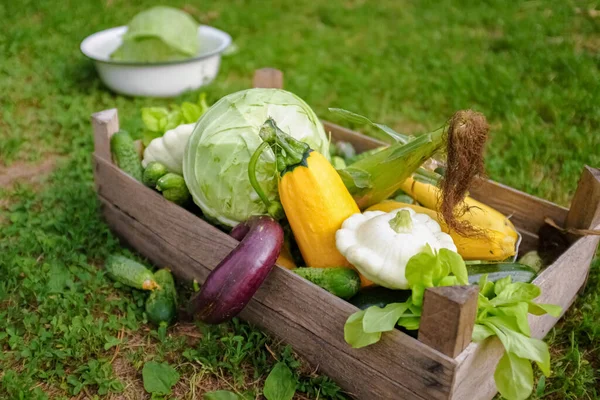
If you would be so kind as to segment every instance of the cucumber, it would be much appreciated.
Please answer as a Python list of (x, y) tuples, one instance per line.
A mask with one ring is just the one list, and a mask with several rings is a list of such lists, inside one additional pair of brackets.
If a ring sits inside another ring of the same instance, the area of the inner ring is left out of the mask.
[(414, 199), (410, 196), (404, 193), (402, 193), (394, 196), (393, 199), (395, 201), (407, 204), (413, 204), (415, 203)]
[(350, 299), (350, 303), (363, 310), (372, 306), (385, 307), (387, 304), (401, 302), (405, 302), (411, 296), (412, 292), (411, 290), (394, 290), (381, 287), (369, 287), (363, 289), (356, 295)]
[(142, 180), (145, 185), (154, 189), (156, 186), (159, 179), (168, 173), (168, 169), (165, 165), (161, 163), (156, 161), (151, 161), (146, 167), (143, 172)]
[(118, 167), (125, 172), (139, 181), (142, 181), (142, 168), (141, 161), (133, 140), (127, 132), (123, 131), (120, 131), (112, 135), (110, 142), (111, 152), (114, 160)]
[(149, 321), (157, 325), (164, 323), (168, 325), (176, 318), (177, 299), (177, 295), (172, 274), (168, 269), (161, 269), (154, 274), (155, 280), (160, 287), (152, 292), (147, 299), (145, 305), (146, 313)]
[(157, 283), (152, 272), (143, 265), (135, 261), (120, 255), (110, 255), (105, 262), (105, 267), (108, 274), (112, 279), (123, 284), (137, 289), (146, 290), (153, 290), (158, 287)]
[(342, 267), (324, 268), (313, 268), (308, 267), (304, 268), (296, 268), (291, 271), (317, 285), (335, 295), (342, 298), (347, 299), (353, 296), (359, 291), (361, 284), (359, 275), (356, 271), (349, 268)]
[(477, 284), (482, 276), (486, 274), (488, 275), (487, 281), (494, 282), (507, 276), (511, 276), (513, 282), (531, 282), (537, 274), (535, 270), (528, 266), (517, 263), (494, 263), (492, 264), (475, 264), (467, 265), (468, 279), (470, 284)]
[(182, 176), (174, 173), (167, 173), (158, 180), (156, 186), (157, 190), (161, 191), (166, 199), (179, 205), (183, 205), (189, 201), (191, 196), (189, 191)]

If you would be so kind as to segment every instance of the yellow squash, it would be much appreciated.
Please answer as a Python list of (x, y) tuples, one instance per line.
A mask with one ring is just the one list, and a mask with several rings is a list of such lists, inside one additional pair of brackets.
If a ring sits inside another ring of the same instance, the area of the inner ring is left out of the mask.
[(288, 246), (284, 242), (284, 245), (282, 246), (280, 254), (277, 260), (276, 259), (276, 264), (290, 270), (294, 269), (297, 267), (289, 250)]
[[(310, 149), (309, 145), (293, 138), (279, 129), (274, 120), (270, 119), (261, 127), (260, 134), (263, 141), (252, 157), (249, 166), (249, 178), (254, 188), (265, 204), (270, 214), (279, 217), (280, 207), (284, 211), (306, 265), (317, 268), (344, 267), (353, 268), (336, 247), (336, 232), (347, 218), (360, 211), (356, 203), (333, 166), (323, 155)], [(280, 204), (266, 199), (264, 193), (256, 181), (254, 170), (255, 162), (263, 148), (267, 145), (271, 145), (276, 157), (277, 170), (281, 173), (278, 187)], [(363, 286), (371, 283), (361, 276)]]
[[(469, 207), (469, 211), (458, 219), (469, 221), (473, 226), (500, 232), (512, 237), (516, 241), (518, 237), (517, 231), (511, 221), (504, 215), (491, 207), (480, 202), (468, 196), (464, 200), (465, 204)], [(420, 182), (410, 178), (403, 182), (401, 189), (410, 196), (425, 207), (431, 210), (439, 211), (438, 203), (441, 197), (440, 189), (433, 185)]]
[(484, 230), (486, 237), (464, 237), (453, 231), (450, 231), (444, 222), (440, 220), (436, 211), (420, 206), (393, 201), (384, 201), (368, 208), (366, 211), (371, 211), (376, 210), (388, 212), (401, 208), (410, 208), (419, 213), (423, 213), (428, 215), (439, 223), (442, 230), (451, 236), (457, 248), (458, 253), (466, 260), (503, 260), (509, 257), (514, 256), (517, 237), (516, 230), (514, 236), (505, 232), (498, 231), (477, 225), (472, 221), (475, 226)]
[[(304, 162), (287, 169), (279, 183), (279, 192), (280, 200), (285, 212), (304, 260), (309, 267), (324, 268), (345, 266), (354, 268), (339, 251), (336, 246), (335, 236), (337, 231), (348, 217), (360, 211), (355, 201), (346, 188), (337, 172), (329, 162), (319, 152), (311, 151), (306, 157)], [(361, 275), (362, 287), (373, 284)]]
[(335, 234), (345, 220), (353, 214), (360, 212), (356, 203), (344, 185), (338, 174), (329, 161), (316, 151), (311, 151), (306, 158), (306, 165), (299, 164), (284, 173), (279, 184), (279, 196), (294, 235), (307, 266), (320, 268), (325, 267), (336, 267), (349, 265), (345, 257), (340, 254), (336, 247)]

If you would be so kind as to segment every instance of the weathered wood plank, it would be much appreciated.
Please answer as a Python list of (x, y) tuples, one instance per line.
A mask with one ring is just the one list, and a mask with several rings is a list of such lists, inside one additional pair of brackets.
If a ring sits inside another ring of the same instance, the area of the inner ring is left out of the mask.
[(585, 166), (581, 176), (565, 222), (566, 228), (587, 229), (593, 229), (600, 224), (600, 169), (593, 168)]
[(489, 400), (493, 398), (497, 392), (493, 376), (497, 364), (502, 355), (504, 350), (502, 344), (495, 336), (481, 343), (471, 343), (456, 359), (459, 364), (455, 379), (451, 400)]
[[(388, 399), (390, 393), (397, 393), (400, 398), (422, 400), (423, 398), (408, 390), (385, 375), (365, 367), (361, 360), (338, 351), (325, 341), (275, 310), (270, 309), (253, 299), (242, 312), (240, 317), (258, 326), (272, 335), (287, 341), (291, 337), (295, 337), (295, 350), (323, 373), (334, 379), (350, 394), (361, 399)], [(100, 197), (103, 215), (115, 233), (130, 245), (157, 265), (170, 266), (179, 278), (191, 280), (204, 275), (206, 269), (194, 259), (184, 254), (173, 246), (165, 242), (161, 236), (113, 205), (106, 198)], [(365, 382), (373, 382), (373, 385), (366, 385)], [(188, 268), (179, 268), (185, 264)]]
[[(593, 259), (600, 237), (588, 236), (578, 240), (550, 266), (545, 269), (533, 282), (542, 289), (542, 294), (536, 301), (543, 303), (550, 303), (560, 305), (563, 309), (563, 315), (575, 299), (580, 289), (583, 285), (587, 277), (592, 259)], [(548, 315), (536, 317), (530, 315), (530, 323), (533, 337), (543, 338), (551, 328), (555, 325), (559, 318), (555, 318)]]
[(110, 137), (119, 130), (118, 112), (116, 108), (106, 110), (93, 114), (91, 118), (93, 127), (94, 137), (94, 153), (98, 156), (107, 160), (111, 160), (110, 143)]
[[(343, 340), (343, 326), (347, 317), (357, 308), (284, 269), (277, 268), (271, 274), (252, 301), (262, 305), (260, 314), (264, 314), (263, 318), (270, 318), (270, 310), (275, 310), (288, 324), (293, 323), (311, 333), (312, 337), (296, 334), (282, 337), (295, 348), (308, 345), (303, 341), (324, 340), (343, 359), (348, 357), (360, 361), (363, 366), (385, 376), (403, 386), (407, 397), (411, 393), (416, 397), (443, 399), (448, 397), (455, 365), (454, 360), (439, 353), (416, 340), (398, 331), (385, 335), (381, 342), (366, 349), (352, 349)], [(192, 269), (192, 277), (203, 283), (208, 273), (238, 244), (235, 240), (187, 211), (171, 203), (122, 172), (111, 163), (97, 157), (95, 171), (99, 195), (127, 215), (159, 236), (166, 246), (170, 246), (185, 256), (175, 264), (172, 255), (166, 260), (177, 276), (189, 276), (187, 270)], [(326, 365), (330, 360), (323, 358), (309, 360), (317, 365)], [(247, 313), (243, 316), (253, 322), (260, 323), (252, 318), (259, 318)], [(143, 252), (153, 250), (151, 246), (139, 249)], [(280, 329), (280, 325), (267, 327), (271, 329)], [(342, 379), (336, 375), (331, 376), (335, 379)], [(141, 239), (135, 246), (141, 245)]]
[(428, 288), (425, 293), (421, 320), (418, 335), (418, 340), (448, 356), (454, 358), (459, 354), (470, 344), (477, 311), (478, 294), (479, 290), (474, 286), (455, 286), (453, 287), (444, 287)]
[(255, 71), (253, 79), (253, 88), (283, 88), (283, 74), (280, 70), (272, 68), (263, 68)]

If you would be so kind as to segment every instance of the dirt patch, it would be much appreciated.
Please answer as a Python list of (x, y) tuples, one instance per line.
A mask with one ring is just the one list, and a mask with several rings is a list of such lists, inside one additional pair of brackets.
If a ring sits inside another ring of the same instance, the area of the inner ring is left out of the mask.
[(8, 167), (0, 167), (0, 187), (9, 187), (19, 181), (24, 181), (32, 183), (36, 183), (49, 174), (54, 168), (58, 160), (58, 156), (50, 156), (38, 164), (34, 164), (22, 162), (17, 162)]
[(124, 389), (122, 393), (113, 393), (108, 397), (112, 400), (134, 400), (149, 399), (150, 395), (145, 391), (141, 377), (141, 373), (124, 357), (118, 357), (113, 361), (112, 365), (115, 376), (119, 378), (124, 385)]

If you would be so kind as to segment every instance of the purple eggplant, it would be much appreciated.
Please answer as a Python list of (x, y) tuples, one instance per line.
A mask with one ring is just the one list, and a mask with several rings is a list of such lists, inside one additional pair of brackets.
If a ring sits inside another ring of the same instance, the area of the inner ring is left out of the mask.
[(189, 307), (191, 314), (201, 321), (211, 324), (218, 324), (229, 320), (238, 314), (247, 304), (261, 285), (275, 264), (283, 244), (284, 236), (283, 230), (279, 223), (269, 216), (253, 216), (233, 229), (230, 235), (240, 241), (239, 245), (227, 255), (209, 275), (198, 294), (191, 299)]

